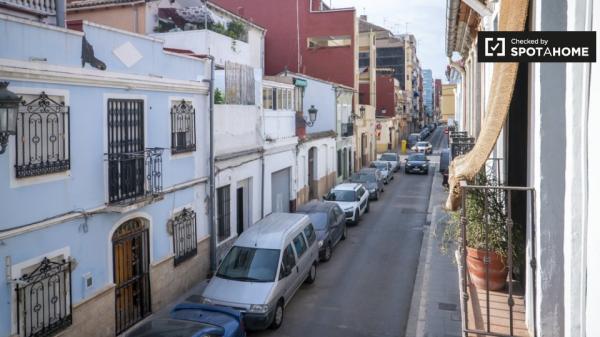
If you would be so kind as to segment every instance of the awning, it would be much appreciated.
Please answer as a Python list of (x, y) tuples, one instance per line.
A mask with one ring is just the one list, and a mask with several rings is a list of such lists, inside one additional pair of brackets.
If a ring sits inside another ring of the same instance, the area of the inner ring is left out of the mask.
[[(449, 172), (450, 193), (445, 207), (450, 210), (455, 210), (459, 208), (461, 195), (459, 184), (461, 180), (472, 181), (486, 162), (495, 145), (507, 117), (517, 75), (518, 63), (496, 63), (494, 66), (489, 97), (486, 108), (487, 113), (482, 130), (472, 150), (465, 155), (457, 157), (450, 165)], [(499, 15), (499, 31), (524, 31), (528, 9), (528, 0), (503, 0)]]
[(297, 78), (294, 78), (294, 85), (298, 87), (306, 87), (308, 83), (306, 80)]

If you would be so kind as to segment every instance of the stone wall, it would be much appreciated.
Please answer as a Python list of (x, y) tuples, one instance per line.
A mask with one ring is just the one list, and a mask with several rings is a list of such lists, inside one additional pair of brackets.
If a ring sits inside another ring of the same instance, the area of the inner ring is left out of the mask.
[(170, 257), (151, 266), (150, 272), (151, 296), (153, 313), (178, 298), (182, 294), (199, 282), (205, 279), (208, 276), (210, 255), (209, 251), (210, 247), (210, 239), (208, 237), (197, 243), (197, 255), (181, 263), (178, 266), (174, 267), (173, 257)]
[(56, 336), (62, 337), (80, 337), (84, 336), (109, 337), (115, 335), (115, 285), (110, 285), (84, 301), (73, 306), (73, 324), (68, 328)]

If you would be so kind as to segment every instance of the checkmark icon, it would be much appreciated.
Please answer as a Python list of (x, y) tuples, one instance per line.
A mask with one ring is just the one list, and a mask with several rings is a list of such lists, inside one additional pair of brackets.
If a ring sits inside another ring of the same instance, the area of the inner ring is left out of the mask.
[(490, 46), (491, 51), (496, 51), (501, 44), (499, 41), (495, 46)]

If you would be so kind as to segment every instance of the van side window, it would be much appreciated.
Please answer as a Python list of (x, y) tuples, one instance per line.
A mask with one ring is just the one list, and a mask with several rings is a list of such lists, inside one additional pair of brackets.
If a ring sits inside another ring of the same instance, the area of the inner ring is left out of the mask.
[(304, 233), (308, 241), (308, 245), (311, 246), (315, 242), (316, 238), (316, 236), (313, 225), (311, 224), (310, 224), (304, 228)]
[(282, 262), (280, 270), (279, 279), (281, 279), (287, 275), (284, 275), (284, 269), (291, 271), (296, 264), (294, 253), (291, 244), (289, 244), (286, 248), (283, 253)]
[(307, 248), (307, 245), (303, 235), (300, 233), (294, 238), (293, 242), (296, 253), (299, 259), (303, 254), (304, 254)]

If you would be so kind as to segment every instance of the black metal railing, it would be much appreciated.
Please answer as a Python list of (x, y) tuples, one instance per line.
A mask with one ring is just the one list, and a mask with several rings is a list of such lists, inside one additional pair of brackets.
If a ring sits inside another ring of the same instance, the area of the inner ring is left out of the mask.
[(469, 137), (466, 131), (453, 131), (455, 132), (450, 132), (449, 137), (449, 145), (451, 153), (452, 158), (456, 158), (457, 156), (466, 154), (474, 147), (475, 143), (475, 137)]
[(341, 136), (344, 137), (350, 137), (354, 135), (354, 123), (342, 123), (341, 126)]
[(15, 169), (17, 178), (31, 177), (70, 170), (70, 159), (69, 108), (64, 102), (50, 98), (44, 91), (40, 95), (28, 100), (27, 97), (23, 100), (17, 116), (16, 155)]
[(196, 255), (197, 253), (196, 217), (196, 213), (192, 209), (185, 208), (174, 217), (172, 221), (173, 227), (174, 264), (176, 266), (182, 262)]
[(21, 276), (16, 282), (17, 309), (16, 313), (18, 336), (31, 337), (50, 336), (64, 329), (72, 324), (71, 265), (70, 261), (62, 259), (58, 261), (53, 261), (45, 257), (40, 264), (32, 271)]
[[(536, 303), (535, 222), (535, 190), (530, 187), (502, 186), (493, 179), (484, 178), (475, 179), (475, 185), (469, 185), (463, 180), (460, 185), (461, 193), (461, 206), (459, 228), (459, 244), (458, 255), (460, 262), (462, 306), (462, 324), (464, 336), (490, 336), (503, 337), (528, 335), (523, 318), (515, 319), (515, 305), (521, 306), (520, 310), (524, 310), (526, 292), (532, 295), (532, 303)], [(536, 314), (534, 309), (533, 314), (533, 337), (537, 336), (536, 327)], [(533, 289), (528, 289), (524, 284), (530, 285)], [(532, 277), (527, 283), (526, 277)], [(469, 317), (473, 318), (473, 322), (469, 321)]]
[(109, 203), (129, 202), (137, 200), (151, 195), (156, 196), (162, 192), (162, 148), (148, 148), (143, 151), (128, 153), (119, 153), (107, 154), (108, 166)]
[(196, 150), (195, 125), (195, 110), (191, 102), (182, 100), (171, 107), (171, 131), (172, 135), (171, 146), (171, 152), (176, 153), (191, 152)]

